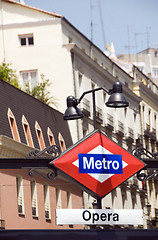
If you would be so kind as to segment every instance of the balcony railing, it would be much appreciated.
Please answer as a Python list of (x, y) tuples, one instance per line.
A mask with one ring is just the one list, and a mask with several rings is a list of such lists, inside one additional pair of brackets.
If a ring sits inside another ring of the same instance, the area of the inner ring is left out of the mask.
[(156, 129), (154, 128), (152, 128), (151, 137), (152, 139), (156, 140)]
[(146, 129), (144, 131), (144, 135), (153, 139), (154, 140), (156, 140), (156, 129), (152, 127), (152, 129), (149, 124), (146, 124)]
[(83, 107), (82, 111), (85, 116), (89, 117), (90, 115), (90, 101), (85, 98), (83, 100)]
[(130, 141), (133, 141), (134, 139), (134, 132), (132, 128), (128, 127), (127, 132), (126, 138)]
[(138, 179), (134, 176), (132, 180), (131, 188), (132, 187), (133, 188), (138, 188)]
[(103, 118), (102, 109), (101, 109), (98, 107), (96, 107), (96, 121), (101, 124), (103, 122)]
[(109, 114), (107, 114), (107, 116), (106, 127), (110, 129), (111, 130), (113, 130), (114, 126), (114, 120), (113, 116), (112, 116)]
[(146, 127), (144, 131), (144, 135), (148, 137), (152, 136), (151, 135), (150, 126), (149, 124), (146, 124)]
[(124, 126), (122, 122), (118, 121), (118, 125), (116, 131), (117, 134), (121, 136), (125, 135), (124, 134)]

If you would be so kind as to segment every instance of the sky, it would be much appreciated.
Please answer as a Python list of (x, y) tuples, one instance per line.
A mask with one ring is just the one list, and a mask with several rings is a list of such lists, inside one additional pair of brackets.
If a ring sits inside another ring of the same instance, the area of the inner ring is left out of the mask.
[(158, 0), (24, 0), (25, 4), (44, 10), (51, 12), (54, 12), (63, 16), (75, 27), (98, 47), (105, 52), (107, 44), (111, 46), (113, 42), (116, 54), (130, 54), (139, 52), (149, 47), (154, 48), (158, 48)]

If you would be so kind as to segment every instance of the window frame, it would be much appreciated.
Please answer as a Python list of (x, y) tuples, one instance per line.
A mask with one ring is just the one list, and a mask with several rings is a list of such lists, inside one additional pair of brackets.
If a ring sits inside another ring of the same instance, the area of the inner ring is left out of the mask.
[[(33, 69), (29, 70), (24, 70), (19, 72), (20, 76), (20, 78), (23, 91), (24, 90), (26, 89), (26, 85), (27, 83), (30, 91), (34, 88), (34, 87), (38, 85), (38, 70), (36, 69)], [(33, 82), (33, 78), (34, 79), (31, 75), (34, 73), (35, 73), (35, 82)], [(29, 75), (28, 76), (26, 79), (28, 80), (25, 80), (24, 75), (25, 74)]]
[[(34, 34), (32, 33), (28, 33), (30, 34), (20, 34), (18, 35), (19, 41), (20, 46), (23, 47), (27, 47), (34, 46)], [(22, 40), (26, 40), (24, 42), (24, 44), (22, 44)], [(31, 43), (30, 41), (31, 38)]]
[[(34, 147), (34, 145), (32, 136), (29, 124), (25, 116), (23, 114), (22, 119), (22, 123), (23, 127), (26, 140), (28, 146), (32, 147), (33, 149)], [(27, 130), (26, 128), (27, 126)]]
[(49, 186), (46, 182), (43, 186), (44, 198), (44, 203), (45, 217), (46, 220), (51, 220), (51, 216), (50, 201), (50, 195)]
[(55, 141), (54, 136), (50, 128), (48, 126), (47, 131), (48, 138), (50, 145), (51, 146), (56, 144)]
[[(37, 217), (38, 219), (38, 207), (37, 192), (37, 184), (35, 180), (33, 179), (32, 178), (30, 182), (31, 194), (31, 201), (32, 211), (32, 215), (33, 217)], [(35, 210), (35, 214), (33, 214), (34, 208)]]
[(157, 68), (156, 66), (152, 68), (152, 77), (153, 77), (157, 78), (158, 76), (158, 66)]
[(19, 215), (25, 215), (24, 208), (24, 197), (23, 184), (23, 180), (21, 176), (19, 175), (17, 175), (16, 178), (16, 184), (17, 196), (18, 212)]
[(58, 138), (60, 146), (60, 147), (63, 153), (66, 149), (66, 146), (65, 141), (61, 133), (59, 132)]
[(11, 130), (13, 139), (18, 142), (22, 142), (21, 141), (19, 133), (16, 121), (16, 119), (10, 108), (8, 108), (8, 112), (7, 112), (9, 123)]
[(35, 129), (38, 141), (40, 149), (43, 150), (45, 147), (45, 143), (43, 135), (42, 130), (38, 122), (36, 120), (35, 125)]

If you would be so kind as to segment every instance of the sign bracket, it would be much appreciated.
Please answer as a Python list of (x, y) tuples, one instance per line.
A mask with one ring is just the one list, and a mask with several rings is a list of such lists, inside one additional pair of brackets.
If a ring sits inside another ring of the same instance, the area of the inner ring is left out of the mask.
[[(145, 163), (146, 163), (146, 165), (142, 170), (137, 173), (137, 176), (138, 180), (142, 181), (146, 181), (157, 176), (158, 174), (158, 152), (154, 153), (151, 153), (148, 149), (141, 147), (139, 147), (133, 150), (134, 157), (135, 156), (141, 160)], [(143, 170), (149, 170), (148, 172), (144, 172)]]

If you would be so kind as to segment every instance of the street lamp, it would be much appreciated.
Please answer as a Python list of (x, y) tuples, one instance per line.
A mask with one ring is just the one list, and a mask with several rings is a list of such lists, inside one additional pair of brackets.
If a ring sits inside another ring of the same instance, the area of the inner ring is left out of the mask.
[(64, 115), (64, 120), (71, 120), (83, 118), (84, 116), (81, 110), (77, 107), (78, 105), (86, 94), (92, 93), (93, 103), (93, 115), (94, 129), (96, 129), (96, 111), (95, 96), (95, 92), (101, 90), (102, 90), (110, 95), (110, 96), (107, 103), (106, 101), (106, 105), (107, 107), (116, 108), (128, 107), (129, 105), (129, 104), (126, 99), (122, 92), (122, 84), (118, 81), (113, 84), (113, 88), (108, 90), (102, 87), (94, 89), (87, 91), (84, 92), (79, 99), (77, 99), (73, 96), (68, 96), (67, 101), (67, 108)]
[[(113, 84), (113, 88), (108, 90), (102, 87), (94, 89), (87, 91), (84, 92), (79, 99), (77, 99), (73, 96), (68, 96), (67, 99), (67, 108), (64, 115), (64, 120), (73, 120), (83, 118), (84, 116), (81, 110), (77, 107), (78, 105), (86, 94), (92, 93), (93, 105), (93, 121), (94, 129), (98, 128), (97, 127), (96, 122), (96, 111), (95, 96), (95, 92), (101, 90), (102, 90), (110, 95), (110, 96), (107, 103), (106, 101), (106, 105), (107, 107), (116, 108), (124, 108), (129, 106), (129, 104), (126, 99), (122, 92), (122, 84), (118, 81)], [(99, 198), (97, 198), (97, 206), (100, 210), (102, 208), (101, 203), (101, 199)]]

